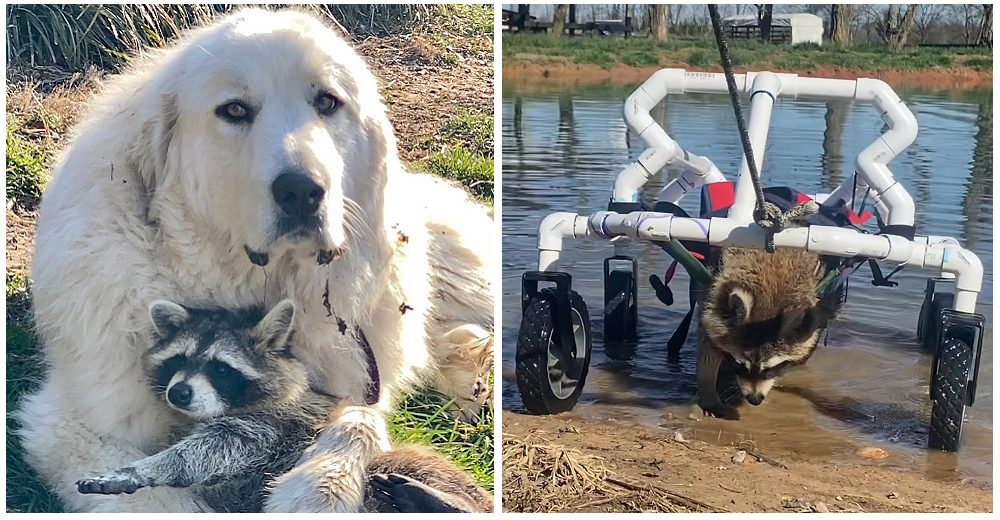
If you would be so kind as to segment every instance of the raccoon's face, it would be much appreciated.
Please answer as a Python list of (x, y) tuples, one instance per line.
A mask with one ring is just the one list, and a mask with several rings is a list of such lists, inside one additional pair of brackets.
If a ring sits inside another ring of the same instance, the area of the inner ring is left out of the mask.
[(702, 324), (714, 347), (728, 356), (733, 361), (741, 391), (751, 405), (760, 405), (774, 384), (777, 377), (787, 370), (805, 363), (817, 346), (823, 321), (820, 310), (815, 306), (800, 306), (786, 307), (762, 301), (768, 295), (754, 295), (753, 289), (734, 284), (725, 284), (712, 294), (712, 298), (707, 302)]
[(304, 391), (307, 385), (305, 367), (291, 355), (290, 346), (294, 304), (286, 299), (261, 319), (259, 310), (230, 311), (220, 310), (189, 309), (168, 301), (158, 300), (149, 307), (158, 338), (146, 357), (155, 390), (161, 393), (171, 407), (195, 419), (201, 419), (243, 412), (294, 399)]

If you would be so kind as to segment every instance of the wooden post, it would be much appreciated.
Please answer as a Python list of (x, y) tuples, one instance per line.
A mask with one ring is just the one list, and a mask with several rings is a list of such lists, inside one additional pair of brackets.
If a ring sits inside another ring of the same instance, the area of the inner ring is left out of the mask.
[(626, 4), (625, 13), (625, 38), (627, 38), (633, 30), (632, 24), (634, 19), (634, 4)]
[(515, 24), (519, 32), (523, 31), (526, 23), (530, 15), (530, 4), (518, 4), (518, 14), (516, 24)]
[(571, 28), (569, 30), (569, 34), (571, 37), (575, 35), (575, 25), (577, 22), (576, 16), (577, 6), (576, 4), (569, 4), (569, 23), (571, 24)]

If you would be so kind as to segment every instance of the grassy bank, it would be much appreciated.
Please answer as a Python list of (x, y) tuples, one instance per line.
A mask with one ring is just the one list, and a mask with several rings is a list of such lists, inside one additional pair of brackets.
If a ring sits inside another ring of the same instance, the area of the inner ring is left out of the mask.
[[(907, 71), (964, 67), (981, 72), (992, 72), (992, 55), (989, 49), (906, 48), (898, 51), (889, 51), (885, 46), (867, 45), (844, 47), (833, 44), (801, 44), (796, 46), (766, 45), (756, 41), (734, 40), (729, 42), (734, 66), (758, 69), (783, 70), (801, 70), (816, 67), (831, 67), (878, 71), (892, 70)], [(633, 67), (674, 66), (691, 68), (719, 66), (719, 57), (714, 39), (679, 37), (659, 43), (645, 37), (622, 38), (614, 37), (590, 37), (560, 38), (542, 34), (514, 34), (504, 33), (502, 51), (505, 66), (519, 62), (560, 61), (578, 64), (592, 64), (606, 69), (619, 64)]]
[[(36, 388), (45, 369), (30, 316), (30, 282), (27, 271), (33, 249), (37, 207), (52, 161), (100, 85), (97, 80), (128, 63), (130, 49), (105, 52), (103, 40), (74, 54), (62, 55), (45, 66), (46, 40), (23, 34), (21, 47), (11, 48), (12, 35), (8, 32), (8, 69), (6, 150), (7, 250), (7, 511), (24, 512), (61, 511), (61, 505), (23, 459), (23, 452), (14, 433), (18, 426), (11, 416), (25, 394)], [(381, 82), (390, 118), (397, 130), (400, 156), (412, 167), (457, 180), (487, 205), (493, 200), (493, 83), (492, 6), (447, 6), (409, 8), (405, 13), (388, 13), (389, 18), (407, 16), (402, 30), (381, 30), (358, 16), (356, 24), (343, 24), (354, 36), (356, 46)], [(485, 412), (475, 424), (459, 422), (445, 410), (449, 403), (441, 396), (428, 390), (406, 397), (389, 425), (394, 441), (428, 444), (471, 472), (485, 489), (493, 488), (493, 411)], [(36, 13), (61, 15), (53, 6), (28, 6)], [(141, 41), (141, 45), (162, 44), (176, 35), (168, 30), (162, 41)], [(379, 27), (392, 28), (392, 22), (384, 18)], [(20, 6), (7, 6), (9, 26), (12, 11)], [(434, 85), (434, 95), (427, 94), (428, 85)]]

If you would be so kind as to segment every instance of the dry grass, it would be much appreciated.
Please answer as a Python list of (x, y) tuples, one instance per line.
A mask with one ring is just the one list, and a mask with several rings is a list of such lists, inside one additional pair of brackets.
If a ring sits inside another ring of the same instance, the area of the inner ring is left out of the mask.
[(720, 511), (717, 508), (655, 485), (631, 481), (617, 475), (606, 467), (602, 459), (531, 435), (521, 438), (504, 435), (502, 444), (503, 500), (505, 511), (541, 513), (558, 512), (675, 512)]

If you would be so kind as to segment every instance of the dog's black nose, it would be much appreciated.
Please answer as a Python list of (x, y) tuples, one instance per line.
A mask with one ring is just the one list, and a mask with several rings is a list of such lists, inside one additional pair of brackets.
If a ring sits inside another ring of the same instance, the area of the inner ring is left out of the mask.
[(275, 201), (284, 213), (296, 220), (303, 221), (317, 212), (326, 191), (300, 170), (290, 170), (278, 176), (272, 183), (272, 194)]
[(752, 405), (756, 406), (762, 403), (764, 399), (764, 394), (752, 394), (747, 396), (746, 397), (747, 401)]
[(168, 402), (174, 405), (182, 408), (188, 406), (191, 402), (193, 392), (191, 386), (186, 383), (181, 382), (174, 385), (168, 390), (167, 397)]

